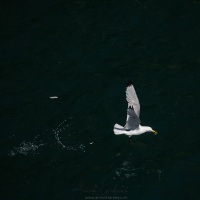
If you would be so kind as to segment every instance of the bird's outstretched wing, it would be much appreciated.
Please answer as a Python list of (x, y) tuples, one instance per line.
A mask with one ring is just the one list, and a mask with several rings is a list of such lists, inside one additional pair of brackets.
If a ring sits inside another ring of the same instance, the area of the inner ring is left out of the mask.
[(136, 93), (133, 85), (131, 81), (128, 81), (126, 89), (126, 99), (128, 102), (128, 107), (129, 107), (133, 108), (135, 112), (139, 119), (140, 111), (140, 104)]
[(139, 117), (137, 116), (134, 110), (135, 109), (129, 108), (127, 110), (127, 117), (125, 127), (124, 125), (125, 130), (134, 130), (139, 127), (140, 121)]

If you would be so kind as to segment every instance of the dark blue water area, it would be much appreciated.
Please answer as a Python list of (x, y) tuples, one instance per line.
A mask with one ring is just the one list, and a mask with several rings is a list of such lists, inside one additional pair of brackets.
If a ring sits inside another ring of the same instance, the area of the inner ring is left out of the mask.
[[(141, 200), (200, 199), (200, 131), (199, 127), (200, 95), (199, 91), (200, 69), (200, 0), (173, 0), (168, 1), (148, 0), (115, 0), (90, 1), (86, 0), (30, 1), (3, 1), (0, 10), (1, 15), (0, 48), (0, 86), (1, 96), (0, 101), (1, 131), (0, 171), (1, 199), (53, 199), (57, 200), (70, 199), (136, 199)], [(125, 96), (125, 86), (128, 79), (133, 81), (141, 106), (141, 124), (150, 126), (159, 132), (156, 136), (149, 133), (132, 137), (132, 142), (128, 143), (128, 137), (124, 135), (114, 135), (113, 128), (115, 123), (125, 126), (127, 104)]]

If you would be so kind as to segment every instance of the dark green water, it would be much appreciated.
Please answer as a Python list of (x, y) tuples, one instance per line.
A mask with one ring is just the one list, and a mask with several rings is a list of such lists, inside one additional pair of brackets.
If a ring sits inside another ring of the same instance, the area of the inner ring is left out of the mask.
[[(5, 1), (0, 8), (1, 17), (0, 66), (0, 82), (1, 96), (0, 100), (1, 130), (0, 173), (1, 199), (42, 199), (53, 199), (57, 200), (70, 199), (120, 199), (137, 200), (200, 199), (200, 151), (199, 106), (200, 96), (199, 92), (200, 66), (200, 2), (189, 0), (175, 1), (141, 0), (110, 0), (92, 1), (86, 0), (30, 1)], [(160, 132), (157, 136), (149, 134), (133, 137), (133, 142), (129, 145), (127, 136), (116, 136), (112, 133), (115, 122), (124, 125), (126, 117), (125, 83), (128, 79), (132, 79), (141, 104), (141, 117), (142, 125), (149, 125)], [(50, 99), (51, 96), (58, 96), (58, 99)]]

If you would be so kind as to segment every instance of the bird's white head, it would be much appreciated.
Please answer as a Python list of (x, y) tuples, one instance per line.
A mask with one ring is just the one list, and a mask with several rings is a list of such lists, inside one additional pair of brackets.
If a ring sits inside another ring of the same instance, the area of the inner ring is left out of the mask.
[(150, 132), (154, 134), (155, 135), (159, 134), (158, 133), (158, 132), (154, 130), (150, 127), (147, 126), (146, 128), (146, 132)]

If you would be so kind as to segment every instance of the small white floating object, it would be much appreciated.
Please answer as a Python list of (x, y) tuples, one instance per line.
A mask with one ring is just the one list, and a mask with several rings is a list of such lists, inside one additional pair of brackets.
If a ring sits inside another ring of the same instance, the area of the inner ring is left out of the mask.
[(93, 142), (89, 143), (92, 144), (93, 144)]
[(57, 99), (59, 97), (55, 96), (51, 96), (53, 97), (50, 97), (50, 99)]

